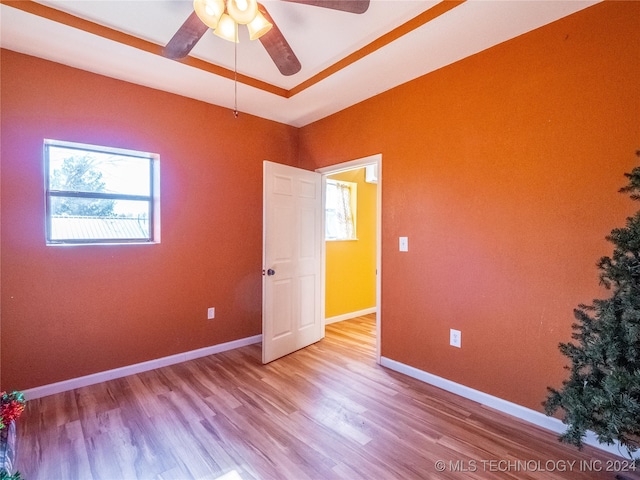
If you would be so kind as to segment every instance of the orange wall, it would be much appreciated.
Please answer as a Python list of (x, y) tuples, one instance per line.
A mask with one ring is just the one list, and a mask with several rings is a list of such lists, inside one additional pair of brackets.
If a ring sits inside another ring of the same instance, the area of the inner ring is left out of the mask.
[[(603, 294), (598, 285), (596, 259), (612, 250), (604, 238), (612, 228), (622, 225), (635, 206), (617, 190), (626, 183), (623, 173), (635, 166), (635, 151), (640, 145), (640, 2), (605, 2), (399, 87), (301, 129), (300, 152), (304, 167), (316, 168), (377, 153), (383, 156), (382, 221), (382, 355), (481, 391), (540, 411), (548, 384), (558, 386), (566, 373), (556, 344), (569, 339), (573, 307)], [(462, 330), (462, 349), (448, 346), (449, 328)], [(409, 237), (409, 253), (398, 253), (398, 239), (400, 235)]]
[(356, 230), (357, 240), (341, 241), (326, 241), (326, 250), (325, 318), (329, 318), (360, 311), (376, 307), (376, 205), (377, 184), (365, 183), (365, 169), (362, 168), (328, 176), (333, 179), (356, 183), (357, 187), (356, 199), (357, 203), (356, 220)]
[[(254, 335), (261, 334), (262, 161), (266, 159), (289, 164), (296, 163), (297, 129), (241, 113), (237, 121), (230, 110), (96, 75), (2, 49), (1, 65), (2, 145), (1, 227), (2, 389), (25, 389)], [(42, 141), (46, 138), (149, 151), (160, 154), (162, 243), (157, 245), (58, 247), (45, 247)], [(209, 306), (216, 307), (216, 320), (206, 320)]]
[[(261, 182), (263, 158), (295, 165), (298, 154), (309, 169), (379, 153), (383, 154), (382, 225), (382, 355), (528, 407), (539, 409), (547, 385), (558, 385), (565, 374), (556, 343), (569, 339), (573, 307), (598, 295), (596, 260), (612, 250), (603, 237), (636, 207), (616, 190), (626, 182), (622, 174), (635, 166), (634, 151), (640, 147), (640, 24), (640, 2), (606, 2), (394, 89), (300, 130), (244, 114), (236, 121), (228, 110), (2, 50), (1, 55), (1, 239), (2, 389), (25, 389), (260, 333)], [(44, 246), (42, 138), (57, 139), (152, 151), (161, 154), (162, 244), (153, 246), (59, 248)], [(450, 327), (462, 330), (462, 350), (447, 346)], [(409, 253), (397, 252), (399, 235), (409, 235)], [(217, 320), (206, 321), (206, 307), (215, 305)], [(247, 129), (256, 133), (248, 143), (240, 140)]]

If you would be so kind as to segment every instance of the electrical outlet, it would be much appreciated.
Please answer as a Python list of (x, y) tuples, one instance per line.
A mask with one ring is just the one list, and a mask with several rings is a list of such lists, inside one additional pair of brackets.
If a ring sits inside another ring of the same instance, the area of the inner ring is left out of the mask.
[(399, 237), (399, 251), (402, 252), (407, 252), (408, 250), (408, 237)]
[(207, 318), (210, 319), (214, 319), (215, 317), (215, 309), (214, 307), (210, 307), (209, 309), (208, 307), (208, 314)]
[(461, 348), (461, 331), (453, 329), (450, 329), (450, 345), (456, 347)]

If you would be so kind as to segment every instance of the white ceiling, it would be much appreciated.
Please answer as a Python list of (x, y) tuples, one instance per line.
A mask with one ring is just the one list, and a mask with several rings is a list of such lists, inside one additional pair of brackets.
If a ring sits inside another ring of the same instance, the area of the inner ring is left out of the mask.
[[(237, 102), (240, 111), (296, 126), (303, 126), (403, 83), (597, 3), (602, 0), (468, 0), (454, 8), (293, 95), (288, 97), (269, 92), (270, 88), (260, 88), (238, 83)], [(189, 97), (229, 108), (234, 107), (234, 81), (229, 79), (93, 33), (59, 23), (39, 14), (27, 13), (7, 2), (0, 5), (0, 43), (2, 47), (112, 77)], [(302, 71), (287, 78), (280, 74), (259, 41), (250, 42), (245, 29), (241, 29), (237, 53), (237, 72), (287, 91), (292, 90), (342, 59), (440, 3), (429, 0), (372, 0), (368, 11), (360, 15), (275, 0), (262, 0), (265, 6), (288, 41), (302, 64)], [(192, 0), (46, 0), (37, 2), (89, 21), (164, 46), (192, 11)], [(191, 52), (191, 56), (234, 71), (234, 44), (207, 32)]]

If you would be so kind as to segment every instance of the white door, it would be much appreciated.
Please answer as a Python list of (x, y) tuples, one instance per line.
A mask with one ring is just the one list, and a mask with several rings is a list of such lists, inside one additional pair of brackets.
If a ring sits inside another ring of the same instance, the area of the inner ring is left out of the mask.
[(263, 181), (263, 303), (262, 362), (267, 363), (318, 341), (324, 336), (321, 299), (322, 235), (321, 231), (323, 210), (322, 201), (321, 174), (271, 162), (265, 161)]

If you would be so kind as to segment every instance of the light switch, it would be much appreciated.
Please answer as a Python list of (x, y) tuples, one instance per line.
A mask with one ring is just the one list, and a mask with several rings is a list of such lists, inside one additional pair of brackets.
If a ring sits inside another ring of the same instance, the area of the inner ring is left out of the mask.
[(407, 252), (408, 250), (408, 237), (399, 237), (399, 251), (403, 252)]

